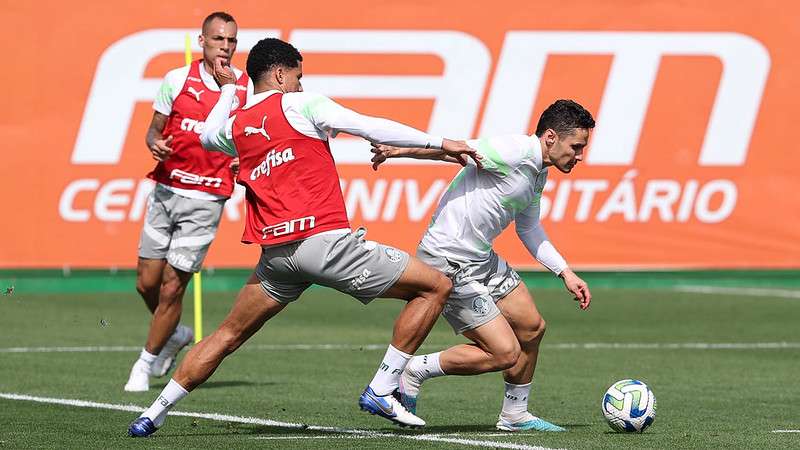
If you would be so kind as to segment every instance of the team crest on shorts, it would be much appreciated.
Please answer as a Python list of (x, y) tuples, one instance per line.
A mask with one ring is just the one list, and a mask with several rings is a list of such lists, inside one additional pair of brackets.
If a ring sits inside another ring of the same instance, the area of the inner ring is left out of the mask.
[(385, 252), (391, 262), (396, 263), (400, 262), (402, 260), (402, 256), (403, 256), (402, 252), (394, 248), (388, 247), (386, 249), (385, 247)]
[(478, 314), (482, 315), (486, 315), (489, 311), (489, 299), (482, 297), (478, 297), (473, 300), (472, 305), (472, 309)]

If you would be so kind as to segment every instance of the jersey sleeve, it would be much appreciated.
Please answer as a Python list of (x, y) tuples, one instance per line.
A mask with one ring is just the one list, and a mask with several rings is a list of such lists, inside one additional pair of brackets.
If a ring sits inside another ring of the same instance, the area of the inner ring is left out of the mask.
[[(467, 141), (467, 144), (478, 152), (483, 158), (481, 161), (484, 169), (501, 176), (506, 176), (514, 169), (522, 164), (533, 156), (533, 146), (529, 137), (522, 135), (508, 135), (495, 137), (475, 139)], [(476, 164), (470, 158), (466, 158), (470, 164)]]
[(368, 141), (402, 147), (418, 147), (441, 148), (443, 139), (393, 121), (386, 119), (363, 115), (342, 106), (327, 97), (320, 94), (302, 92), (288, 94), (290, 101), (290, 107), (295, 108), (303, 117), (314, 125), (318, 130), (331, 137), (335, 137), (338, 133), (343, 132), (364, 138)]
[(515, 225), (517, 234), (531, 255), (539, 262), (553, 273), (558, 275), (569, 266), (563, 257), (551, 243), (540, 222), (539, 217), (540, 212), (538, 202), (536, 202), (518, 214), (515, 219)]
[(172, 106), (174, 101), (180, 92), (188, 75), (188, 67), (172, 70), (166, 74), (158, 91), (155, 97), (153, 105), (154, 110), (162, 114), (169, 116), (172, 111)]
[(229, 84), (222, 87), (220, 96), (218, 101), (213, 108), (206, 119), (204, 129), (200, 136), (201, 145), (207, 150), (220, 151), (234, 157), (238, 154), (234, 144), (232, 128), (235, 116), (230, 117), (231, 110), (237, 87), (233, 84)]

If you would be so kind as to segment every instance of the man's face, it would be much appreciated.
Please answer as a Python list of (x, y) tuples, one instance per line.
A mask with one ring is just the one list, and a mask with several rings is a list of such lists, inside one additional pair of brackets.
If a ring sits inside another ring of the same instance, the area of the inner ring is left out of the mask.
[(203, 50), (203, 56), (205, 61), (212, 66), (217, 59), (221, 59), (224, 65), (229, 65), (236, 48), (238, 27), (235, 22), (227, 22), (219, 18), (214, 18), (203, 30), (203, 32), (199, 38), (199, 44)]
[(573, 168), (578, 162), (583, 160), (583, 153), (588, 144), (589, 134), (589, 129), (581, 128), (583, 129), (574, 129), (570, 133), (560, 136), (552, 130), (546, 131), (549, 135), (546, 139), (547, 151), (551, 164), (564, 173), (570, 173)]
[(278, 76), (279, 85), (281, 86), (284, 93), (293, 92), (303, 92), (301, 81), (303, 75), (302, 70), (302, 62), (298, 60), (298, 66), (295, 68), (281, 68), (281, 72)]

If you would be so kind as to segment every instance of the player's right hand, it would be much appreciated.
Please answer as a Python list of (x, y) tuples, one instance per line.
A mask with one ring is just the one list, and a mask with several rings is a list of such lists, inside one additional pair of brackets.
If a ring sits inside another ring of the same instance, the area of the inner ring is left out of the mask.
[(447, 156), (454, 158), (459, 163), (464, 167), (467, 163), (466, 157), (473, 159), (478, 168), (482, 168), (482, 161), (481, 163), (482, 156), (474, 149), (468, 146), (465, 141), (456, 141), (448, 139), (443, 139), (442, 148)]
[(173, 150), (170, 146), (173, 140), (173, 136), (171, 135), (164, 139), (156, 139), (151, 145), (149, 149), (153, 158), (157, 161), (162, 162), (169, 158)]
[(219, 86), (223, 86), (227, 84), (234, 84), (236, 80), (235, 74), (226, 61), (221, 58), (216, 58), (214, 62), (214, 71), (213, 75)]
[(558, 275), (563, 281), (567, 290), (573, 294), (575, 301), (579, 302), (580, 309), (585, 310), (589, 308), (592, 298), (591, 292), (589, 290), (587, 283), (579, 277), (570, 269), (566, 268)]

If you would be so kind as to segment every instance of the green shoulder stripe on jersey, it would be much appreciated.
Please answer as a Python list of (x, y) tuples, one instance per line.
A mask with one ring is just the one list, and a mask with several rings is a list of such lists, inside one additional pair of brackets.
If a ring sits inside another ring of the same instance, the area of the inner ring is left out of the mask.
[(490, 143), (488, 138), (481, 138), (478, 142), (478, 150), (486, 157), (482, 162), (484, 168), (499, 172), (504, 176), (508, 176), (511, 170), (511, 168), (501, 157), (499, 153)]
[(234, 142), (232, 139), (228, 139), (223, 128), (220, 132), (220, 146), (219, 151), (220, 151), (228, 155), (233, 157), (237, 157), (238, 153), (234, 146)]
[[(510, 197), (506, 197), (501, 200), (501, 206), (506, 209), (511, 211), (516, 214), (523, 210), (527, 208), (530, 204), (525, 202), (521, 200)], [(536, 197), (532, 203), (537, 204), (539, 199)]]
[(170, 82), (164, 81), (161, 85), (158, 94), (157, 92), (157, 97), (158, 101), (167, 104), (172, 105), (173, 101), (173, 88)]
[(467, 167), (463, 167), (450, 183), (447, 189), (448, 192), (456, 188), (463, 180), (463, 179), (466, 175)]
[(476, 242), (476, 246), (480, 251), (484, 251), (484, 252), (489, 250), (492, 248), (492, 244), (489, 242), (484, 241), (483, 239), (477, 238)]
[(319, 114), (320, 111), (326, 108), (329, 108), (333, 106), (333, 101), (328, 98), (320, 95), (314, 97), (302, 106), (301, 113), (308, 120), (313, 122), (312, 117)]

